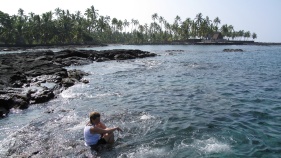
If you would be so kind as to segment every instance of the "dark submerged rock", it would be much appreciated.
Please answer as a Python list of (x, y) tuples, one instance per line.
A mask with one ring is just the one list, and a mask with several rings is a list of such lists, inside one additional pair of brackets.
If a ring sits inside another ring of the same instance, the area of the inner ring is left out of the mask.
[[(68, 71), (63, 67), (73, 65), (83, 65), (92, 63), (93, 61), (100, 62), (111, 60), (123, 60), (156, 56), (156, 54), (139, 50), (125, 50), (121, 49), (117, 50), (107, 50), (103, 51), (87, 50), (66, 49), (58, 52), (54, 52), (50, 50), (37, 52), (28, 52), (9, 54), (1, 54), (0, 57), (0, 117), (6, 116), (11, 108), (27, 109), (30, 104), (47, 102), (55, 97), (62, 90), (74, 85), (76, 82), (88, 83), (89, 81), (82, 78), (88, 74), (80, 70), (70, 70)], [(54, 84), (56, 86), (46, 87), (46, 84)]]
[(62, 85), (65, 87), (70, 87), (74, 85), (77, 80), (72, 78), (63, 78), (62, 81)]
[(225, 49), (222, 51), (227, 52), (243, 52), (243, 50), (241, 49)]

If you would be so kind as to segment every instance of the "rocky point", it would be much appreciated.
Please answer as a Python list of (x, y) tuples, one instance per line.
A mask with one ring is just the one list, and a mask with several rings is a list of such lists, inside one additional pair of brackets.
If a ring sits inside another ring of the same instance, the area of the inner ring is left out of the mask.
[(81, 82), (87, 84), (89, 81), (83, 79), (83, 77), (88, 74), (80, 70), (71, 70), (67, 71), (64, 67), (72, 65), (83, 65), (92, 63), (93, 61), (100, 62), (111, 60), (123, 60), (156, 56), (156, 54), (139, 50), (107, 50), (103, 51), (87, 50), (66, 49), (58, 52), (54, 52), (50, 50), (37, 52), (29, 52), (5, 54), (0, 54), (0, 117), (8, 116), (7, 115), (12, 108), (17, 108), (24, 109), (28, 108), (30, 104), (43, 103), (55, 98), (60, 92), (76, 83)]

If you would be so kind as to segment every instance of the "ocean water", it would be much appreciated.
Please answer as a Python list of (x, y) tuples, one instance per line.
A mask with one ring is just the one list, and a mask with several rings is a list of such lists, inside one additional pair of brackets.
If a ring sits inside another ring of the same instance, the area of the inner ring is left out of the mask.
[[(280, 157), (281, 153), (281, 46), (181, 46), (177, 45), (151, 46), (135, 46), (113, 45), (105, 47), (86, 48), (95, 50), (118, 49), (138, 49), (152, 52), (158, 54), (158, 57), (120, 61), (111, 61), (81, 66), (71, 66), (66, 69), (79, 69), (90, 73), (84, 78), (90, 81), (89, 84), (78, 84), (64, 91), (55, 99), (47, 103), (31, 105), (28, 110), (12, 110), (9, 116), (0, 120), (0, 157), (26, 157), (30, 156), (37, 157), (78, 157), (151, 158), (220, 157)], [(99, 111), (102, 115), (101, 120), (109, 127), (119, 126), (124, 132), (115, 132), (116, 144), (113, 148), (105, 148), (98, 152), (93, 151), (84, 145), (83, 138), (83, 128), (88, 120), (89, 111)], [(245, 52), (223, 52), (223, 49), (237, 49), (242, 48)]]

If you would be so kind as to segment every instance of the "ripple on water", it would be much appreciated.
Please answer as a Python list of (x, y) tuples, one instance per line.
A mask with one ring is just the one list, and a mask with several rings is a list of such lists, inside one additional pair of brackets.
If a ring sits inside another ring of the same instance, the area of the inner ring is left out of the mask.
[(220, 142), (214, 138), (210, 138), (206, 140), (197, 140), (191, 145), (193, 146), (201, 151), (205, 153), (216, 153), (225, 152), (229, 152), (231, 149), (230, 145), (229, 145), (225, 143)]
[(219, 141), (215, 138), (213, 137), (209, 137), (211, 138), (203, 139), (193, 139), (195, 138), (183, 139), (179, 144), (175, 144), (175, 148), (173, 152), (173, 156), (178, 157), (184, 157), (187, 155), (197, 155), (197, 157), (202, 157), (202, 156), (218, 154), (221, 155), (227, 155), (231, 153), (232, 152), (231, 147), (232, 146), (224, 142)]
[(150, 157), (148, 158), (153, 158), (166, 157), (167, 155), (167, 150), (164, 148), (151, 148), (150, 146), (146, 145), (140, 145), (138, 148), (137, 146), (135, 150), (131, 150), (127, 152), (120, 154), (121, 155), (117, 157), (121, 158), (125, 157), (132, 158), (141, 157), (145, 158)]

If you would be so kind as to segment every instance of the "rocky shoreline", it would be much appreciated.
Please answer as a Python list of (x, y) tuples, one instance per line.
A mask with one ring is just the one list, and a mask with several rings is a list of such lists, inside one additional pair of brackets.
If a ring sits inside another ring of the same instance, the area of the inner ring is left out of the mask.
[(89, 81), (83, 79), (84, 76), (89, 74), (79, 70), (70, 70), (68, 71), (64, 68), (71, 65), (85, 65), (94, 62), (101, 62), (111, 60), (123, 60), (156, 56), (156, 54), (139, 50), (107, 50), (103, 51), (87, 50), (66, 49), (58, 52), (54, 52), (50, 50), (42, 51), (4, 54), (0, 54), (0, 118), (8, 115), (11, 108), (27, 109), (31, 104), (46, 102), (56, 97), (62, 91), (78, 82), (88, 83)]

